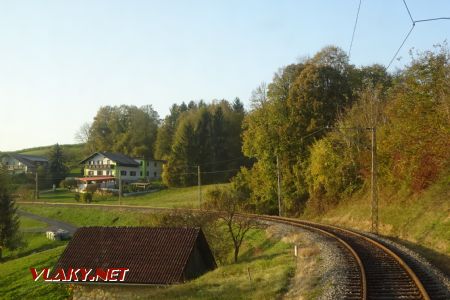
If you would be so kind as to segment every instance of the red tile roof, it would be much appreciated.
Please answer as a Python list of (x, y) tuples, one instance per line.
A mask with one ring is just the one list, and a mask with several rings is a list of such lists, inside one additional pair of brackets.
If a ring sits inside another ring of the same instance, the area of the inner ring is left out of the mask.
[(111, 180), (115, 180), (116, 178), (112, 176), (99, 176), (95, 177), (96, 176), (92, 177), (82, 177), (76, 178), (76, 180), (83, 181), (102, 181)]
[(213, 270), (216, 266), (214, 258), (203, 234), (200, 228), (161, 228), (139, 227), (83, 227), (78, 229), (64, 251), (54, 269), (61, 268), (65, 269), (72, 268), (88, 268), (92, 269), (103, 268), (130, 268), (123, 283), (156, 284), (166, 284), (179, 283), (184, 281), (183, 275), (191, 253), (196, 245), (200, 251), (205, 261)]

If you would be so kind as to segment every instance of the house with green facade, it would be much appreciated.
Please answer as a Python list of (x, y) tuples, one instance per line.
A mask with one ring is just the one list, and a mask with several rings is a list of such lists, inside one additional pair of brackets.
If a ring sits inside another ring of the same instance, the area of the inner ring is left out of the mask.
[(92, 180), (104, 178), (104, 180), (111, 180), (120, 179), (124, 182), (134, 182), (140, 180), (157, 180), (161, 178), (162, 168), (165, 161), (159, 160), (149, 160), (137, 158), (133, 158), (123, 154), (104, 151), (99, 152), (95, 152), (79, 163), (84, 166), (84, 176), (88, 178), (93, 178)]

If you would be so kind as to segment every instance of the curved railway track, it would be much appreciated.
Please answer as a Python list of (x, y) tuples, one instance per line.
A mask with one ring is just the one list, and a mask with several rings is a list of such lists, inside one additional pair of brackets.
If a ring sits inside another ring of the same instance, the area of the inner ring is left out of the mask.
[[(425, 271), (419, 263), (401, 251), (393, 248), (387, 244), (377, 241), (365, 235), (335, 226), (321, 224), (305, 221), (275, 216), (244, 214), (238, 216), (253, 218), (258, 220), (285, 224), (306, 229), (317, 232), (335, 241), (337, 247), (342, 249), (349, 271), (345, 299), (449, 299), (449, 293), (444, 287)], [(142, 206), (112, 205), (89, 204), (90, 207), (95, 206), (117, 208), (144, 209), (158, 211), (173, 210), (165, 208), (154, 208)], [(43, 205), (68, 206), (86, 206), (79, 204), (48, 203)], [(189, 211), (202, 211), (197, 209), (183, 209)]]
[[(279, 222), (316, 231), (334, 238), (340, 242), (345, 244), (343, 247), (347, 252), (348, 257), (350, 252), (355, 262), (351, 266), (353, 270), (349, 275), (352, 281), (346, 295), (346, 299), (447, 299), (444, 294), (439, 293), (439, 289), (430, 285), (428, 288), (433, 292), (437, 291), (432, 298), (417, 275), (403, 259), (393, 251), (382, 244), (368, 237), (355, 232), (333, 226), (279, 217), (265, 216), (254, 216), (257, 218), (272, 222)], [(350, 261), (353, 259), (346, 259)]]

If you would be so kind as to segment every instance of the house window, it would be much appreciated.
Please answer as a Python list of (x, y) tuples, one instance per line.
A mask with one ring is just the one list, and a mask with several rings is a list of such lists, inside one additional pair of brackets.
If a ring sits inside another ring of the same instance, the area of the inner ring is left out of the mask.
[(136, 176), (136, 172), (134, 171), (130, 171), (130, 176)]
[(154, 161), (154, 167), (158, 166), (157, 165), (156, 161), (155, 163)]
[(140, 166), (143, 166), (144, 162), (145, 161), (140, 161)]
[(107, 164), (109, 165), (110, 164), (110, 160), (107, 160)]
[(149, 175), (149, 171), (146, 171), (146, 175), (148, 178)]
[(97, 171), (97, 175), (100, 176), (104, 175), (103, 174), (103, 171)]
[(94, 176), (94, 171), (88, 171), (88, 175), (92, 176), (93, 174)]
[(154, 177), (157, 177), (157, 172), (154, 172)]
[(143, 173), (141, 170), (140, 173), (141, 178)]
[(126, 176), (127, 175), (127, 171), (123, 170), (119, 173), (123, 176)]

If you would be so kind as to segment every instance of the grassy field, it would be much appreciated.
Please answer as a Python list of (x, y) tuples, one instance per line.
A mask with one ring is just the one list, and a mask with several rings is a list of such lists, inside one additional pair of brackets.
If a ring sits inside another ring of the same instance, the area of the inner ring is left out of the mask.
[[(146, 297), (158, 299), (264, 299), (273, 299), (278, 297), (286, 290), (295, 265), (289, 244), (268, 237), (264, 229), (253, 229), (242, 247), (239, 263), (222, 265), (216, 270), (188, 283), (164, 288), (151, 288), (146, 291)], [(28, 266), (51, 266), (63, 249), (60, 247), (13, 260), (0, 265), (0, 293), (11, 299), (17, 298), (26, 299), (22, 296), (29, 294), (31, 298), (45, 294), (48, 299), (61, 299), (67, 296), (66, 286), (48, 285), (31, 281)], [(156, 225), (158, 221), (158, 215), (152, 213), (120, 208), (77, 207), (73, 208), (61, 207), (49, 207), (30, 205), (20, 205), (21, 209), (34, 213), (71, 223), (78, 226), (93, 226), (97, 225), (112, 226), (149, 226)], [(8, 288), (11, 284), (15, 288)], [(25, 280), (19, 278), (25, 276)], [(249, 276), (250, 271), (251, 281)]]
[(149, 212), (133, 211), (123, 208), (107, 208), (85, 207), (55, 207), (32, 205), (20, 205), (20, 209), (49, 218), (63, 221), (79, 227), (82, 226), (154, 226), (158, 220), (157, 215)]
[[(198, 193), (198, 187), (187, 187), (185, 188), (171, 188), (143, 195), (126, 197), (122, 197), (122, 204), (127, 205), (136, 205), (173, 208), (177, 207), (192, 208), (196, 208), (199, 206)], [(45, 193), (40, 195), (40, 199), (37, 201), (45, 202), (76, 203), (73, 193), (63, 189), (58, 189), (57, 191)], [(119, 204), (119, 200), (118, 197), (108, 196), (110, 197), (98, 197), (94, 196), (94, 203), (103, 204)], [(206, 185), (202, 187), (202, 198), (204, 199), (208, 191), (214, 187), (224, 185), (220, 184), (218, 185)]]
[(11, 251), (6, 248), (3, 252), (3, 259), (7, 261), (10, 260), (21, 257), (26, 256), (32, 253), (38, 252), (60, 246), (65, 244), (67, 242), (58, 241), (54, 241), (47, 239), (43, 231), (44, 231), (48, 224), (21, 216), (20, 219), (20, 230), (25, 244), (21, 247), (15, 250)]
[(43, 232), (48, 224), (21, 216), (20, 219), (20, 228), (25, 246), (13, 251), (4, 250), (3, 257), (3, 261), (0, 265), (0, 299), (66, 299), (68, 295), (67, 286), (49, 285), (42, 282), (33, 282), (29, 268), (33, 267), (39, 268), (44, 267), (52, 267), (63, 250), (66, 242), (48, 240)]
[(266, 233), (262, 230), (254, 230), (247, 242), (246, 250), (241, 257), (240, 262), (223, 266), (197, 279), (182, 285), (177, 285), (162, 289), (158, 288), (148, 289), (145, 290), (145, 296), (152, 299), (277, 299), (286, 291), (290, 278), (294, 271), (295, 262), (288, 245), (282, 242), (267, 239)]
[(67, 299), (69, 295), (67, 288), (67, 285), (61, 285), (45, 283), (42, 281), (33, 282), (29, 268), (31, 267), (40, 268), (53, 266), (64, 249), (64, 245), (59, 247), (55, 248), (12, 260), (0, 263), (0, 298), (13, 300), (18, 299), (47, 299), (51, 300), (62, 299)]
[(44, 228), (48, 225), (46, 223), (36, 220), (26, 217), (22, 216), (20, 218), (20, 229), (22, 230), (39, 229)]
[[(63, 145), (60, 145), (65, 153), (69, 156), (79, 160), (80, 162), (83, 158), (82, 156), (84, 145), (82, 144), (67, 144)], [(46, 156), (50, 150), (54, 145), (50, 145), (48, 146), (44, 146), (25, 149), (20, 150), (15, 152), (22, 154), (33, 155), (42, 156)]]
[[(450, 276), (450, 178), (445, 178), (420, 195), (413, 196), (403, 195), (399, 192), (380, 191), (379, 204), (379, 229), (380, 233), (415, 250), (426, 257)], [(308, 216), (313, 220), (328, 223), (337, 224), (347, 227), (366, 231), (370, 231), (370, 197), (366, 195), (360, 195), (348, 200), (342, 203), (336, 208), (322, 216)]]

